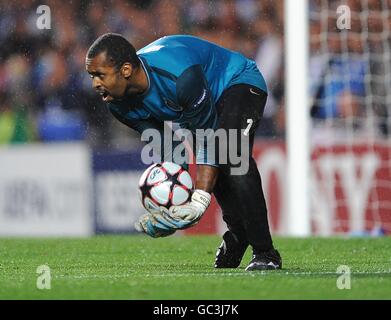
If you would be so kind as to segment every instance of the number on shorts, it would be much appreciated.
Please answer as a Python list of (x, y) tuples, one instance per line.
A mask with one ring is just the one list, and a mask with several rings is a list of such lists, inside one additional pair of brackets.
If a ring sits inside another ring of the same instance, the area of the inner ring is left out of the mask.
[(251, 127), (253, 123), (253, 119), (247, 119), (248, 126), (246, 128), (244, 132), (243, 131), (244, 136), (247, 136)]

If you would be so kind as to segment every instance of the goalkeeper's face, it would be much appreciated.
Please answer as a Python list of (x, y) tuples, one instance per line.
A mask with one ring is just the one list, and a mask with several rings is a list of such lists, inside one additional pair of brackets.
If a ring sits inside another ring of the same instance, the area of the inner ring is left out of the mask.
[(129, 64), (124, 64), (119, 71), (111, 62), (106, 60), (106, 54), (103, 52), (92, 58), (86, 58), (86, 69), (92, 80), (92, 85), (96, 92), (101, 95), (103, 102), (109, 102), (115, 100), (119, 100), (123, 99), (128, 88), (128, 80), (132, 72), (132, 66)]

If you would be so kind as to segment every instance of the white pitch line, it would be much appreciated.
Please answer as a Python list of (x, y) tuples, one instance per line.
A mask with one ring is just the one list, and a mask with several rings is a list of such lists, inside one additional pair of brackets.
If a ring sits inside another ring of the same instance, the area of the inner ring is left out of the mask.
[[(321, 276), (325, 275), (338, 277), (342, 273), (330, 272), (283, 272), (279, 271), (275, 272), (271, 271), (262, 271), (258, 272), (249, 272), (227, 273), (209, 273), (205, 272), (195, 273), (197, 272), (189, 273), (154, 273), (152, 274), (148, 273), (143, 275), (128, 273), (124, 274), (100, 275), (52, 275), (53, 278), (83, 279), (107, 279), (130, 278), (136, 278), (140, 277), (144, 278), (153, 277), (195, 277), (199, 276), (214, 277), (227, 277), (250, 276), (252, 277), (263, 276)], [(357, 275), (376, 276), (383, 275), (387, 276), (391, 275), (391, 269), (386, 271), (379, 271), (369, 272), (363, 271), (351, 272), (350, 275), (353, 276)]]
[[(279, 275), (296, 276), (311, 276), (328, 275), (332, 275), (339, 276), (343, 273), (329, 272), (297, 272), (265, 271), (253, 272), (244, 271), (246, 272), (230, 273), (176, 273), (154, 274), (147, 274), (143, 276), (147, 276), (154, 277), (177, 276), (236, 276), (257, 276), (261, 275), (263, 276), (276, 275), (281, 276)], [(356, 275), (391, 275), (391, 270), (386, 271), (382, 271), (368, 272), (364, 271), (352, 272), (349, 274), (353, 276)]]

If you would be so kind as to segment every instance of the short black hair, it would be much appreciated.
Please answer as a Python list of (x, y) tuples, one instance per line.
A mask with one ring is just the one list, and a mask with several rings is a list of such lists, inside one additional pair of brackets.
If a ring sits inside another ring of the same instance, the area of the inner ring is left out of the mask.
[(131, 43), (125, 38), (122, 35), (114, 33), (106, 33), (97, 38), (88, 50), (87, 54), (87, 58), (91, 59), (103, 52), (106, 52), (106, 56), (109, 61), (119, 70), (124, 63), (128, 62), (132, 64), (132, 66), (137, 67), (140, 65), (140, 62), (135, 49)]

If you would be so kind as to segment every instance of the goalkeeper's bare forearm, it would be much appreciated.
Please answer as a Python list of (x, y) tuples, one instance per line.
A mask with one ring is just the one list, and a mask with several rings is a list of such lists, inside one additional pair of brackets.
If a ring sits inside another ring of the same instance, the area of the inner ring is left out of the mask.
[(196, 184), (195, 189), (199, 189), (209, 193), (212, 193), (214, 187), (218, 177), (218, 167), (213, 166), (205, 164), (198, 164), (197, 167), (197, 171)]

